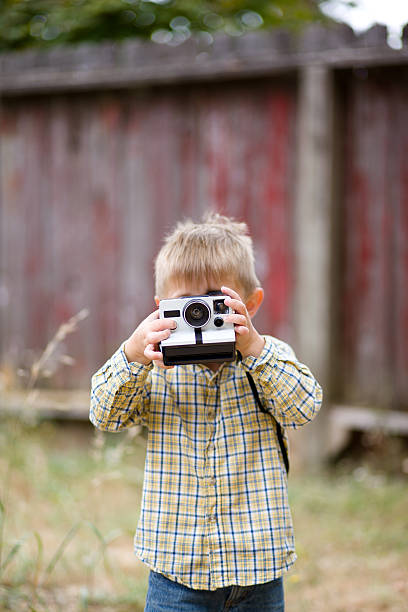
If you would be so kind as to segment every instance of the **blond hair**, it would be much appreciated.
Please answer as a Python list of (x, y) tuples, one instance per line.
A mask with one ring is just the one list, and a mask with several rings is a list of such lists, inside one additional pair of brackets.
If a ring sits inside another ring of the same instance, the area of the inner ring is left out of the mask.
[(164, 298), (169, 283), (180, 280), (188, 282), (196, 282), (202, 279), (216, 281), (221, 283), (228, 279), (236, 281), (243, 289), (248, 297), (260, 283), (255, 272), (254, 257), (252, 240), (248, 233), (248, 228), (246, 224), (216, 213), (212, 212), (205, 214), (201, 223), (196, 223), (189, 219), (178, 223), (172, 232), (166, 237), (163, 245), (156, 258), (155, 269), (156, 295)]

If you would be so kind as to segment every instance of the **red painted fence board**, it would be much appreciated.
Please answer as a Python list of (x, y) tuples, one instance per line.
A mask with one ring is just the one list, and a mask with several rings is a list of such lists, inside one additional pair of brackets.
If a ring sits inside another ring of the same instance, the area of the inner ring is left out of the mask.
[(343, 397), (348, 401), (404, 408), (408, 406), (408, 152), (408, 86), (407, 81), (368, 73), (364, 79), (355, 78), (351, 84), (347, 104), (347, 133), (344, 214), (344, 269), (341, 331), (343, 363)]

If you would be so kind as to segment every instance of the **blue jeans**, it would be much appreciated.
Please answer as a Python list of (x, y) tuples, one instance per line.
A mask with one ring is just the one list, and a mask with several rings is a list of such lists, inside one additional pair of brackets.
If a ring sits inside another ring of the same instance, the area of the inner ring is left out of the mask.
[(149, 578), (149, 584), (146, 602), (145, 612), (220, 612), (224, 611), (235, 612), (284, 612), (284, 603), (283, 582), (281, 578), (262, 584), (245, 587), (237, 586), (229, 586), (212, 591), (192, 589), (168, 579), (161, 574), (151, 571)]

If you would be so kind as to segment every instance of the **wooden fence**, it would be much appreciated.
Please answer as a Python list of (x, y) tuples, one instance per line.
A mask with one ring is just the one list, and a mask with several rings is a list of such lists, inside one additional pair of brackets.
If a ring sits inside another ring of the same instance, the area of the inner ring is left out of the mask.
[(384, 29), (377, 27), (358, 38), (346, 26), (328, 30), (313, 27), (296, 36), (283, 32), (217, 39), (211, 44), (191, 40), (178, 47), (135, 42), (11, 54), (0, 56), (1, 124), (0, 134), (1, 192), (1, 357), (5, 370), (26, 367), (52, 337), (59, 325), (80, 310), (88, 307), (89, 316), (58, 350), (75, 358), (75, 365), (58, 370), (48, 384), (60, 388), (88, 387), (89, 377), (153, 307), (153, 259), (164, 233), (183, 216), (199, 217), (209, 206), (247, 221), (255, 240), (258, 272), (266, 291), (266, 301), (257, 319), (258, 328), (293, 343), (300, 357), (310, 364), (324, 384), (328, 401), (408, 409), (408, 320), (408, 166), (408, 47), (397, 50), (387, 48)]
[(346, 116), (344, 191), (342, 211), (343, 244), (342, 253), (343, 273), (341, 277), (343, 299), (341, 320), (343, 359), (343, 396), (352, 401), (408, 408), (408, 133), (408, 85), (406, 68), (357, 75), (348, 83)]

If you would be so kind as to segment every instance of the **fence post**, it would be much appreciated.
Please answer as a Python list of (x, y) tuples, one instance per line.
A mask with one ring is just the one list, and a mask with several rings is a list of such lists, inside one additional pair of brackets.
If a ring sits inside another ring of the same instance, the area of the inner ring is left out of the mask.
[(294, 312), (296, 340), (295, 344), (298, 357), (308, 365), (323, 387), (326, 400), (320, 416), (299, 435), (304, 462), (311, 468), (320, 465), (327, 452), (328, 422), (328, 402), (330, 378), (331, 301), (332, 289), (331, 275), (333, 254), (331, 240), (334, 207), (333, 190), (333, 168), (334, 146), (333, 128), (334, 88), (332, 71), (324, 65), (309, 65), (300, 70), (298, 97), (297, 153), (297, 169), (294, 222), (295, 240), (295, 305)]

